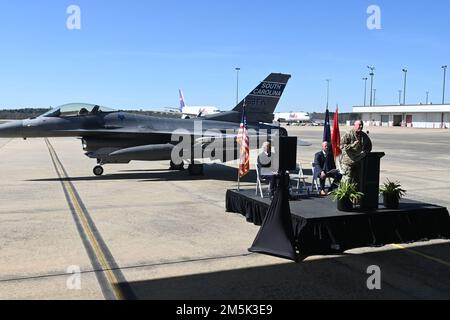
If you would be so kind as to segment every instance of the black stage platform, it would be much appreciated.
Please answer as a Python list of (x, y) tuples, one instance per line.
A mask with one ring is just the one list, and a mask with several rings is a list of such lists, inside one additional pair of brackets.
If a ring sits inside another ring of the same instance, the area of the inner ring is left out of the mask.
[[(337, 210), (337, 204), (329, 198), (323, 198), (312, 196), (306, 196), (297, 201), (289, 201), (296, 243), (302, 254), (315, 254), (341, 252), (352, 248), (372, 246), (381, 246), (393, 243), (407, 243), (425, 240), (450, 238), (450, 217), (446, 208), (430, 204), (416, 202), (411, 200), (402, 200), (399, 209), (395, 210), (384, 209), (381, 203), (379, 210), (368, 212), (342, 212)], [(260, 226), (270, 205), (270, 199), (256, 196), (254, 190), (228, 190), (226, 196), (226, 208), (227, 212), (239, 213), (245, 216), (247, 221)]]

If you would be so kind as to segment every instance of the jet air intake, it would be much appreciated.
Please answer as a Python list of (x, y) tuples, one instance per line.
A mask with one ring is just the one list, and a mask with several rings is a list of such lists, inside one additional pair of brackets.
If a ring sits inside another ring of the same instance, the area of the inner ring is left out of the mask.
[(0, 125), (0, 138), (18, 138), (23, 137), (23, 121), (11, 121)]

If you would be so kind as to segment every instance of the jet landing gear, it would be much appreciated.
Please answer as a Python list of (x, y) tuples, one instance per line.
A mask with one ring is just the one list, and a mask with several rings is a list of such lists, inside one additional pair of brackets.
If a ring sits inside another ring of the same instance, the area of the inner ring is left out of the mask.
[(98, 165), (94, 167), (93, 171), (94, 175), (99, 176), (103, 175), (104, 171), (103, 167), (100, 165)]
[(103, 175), (104, 171), (104, 170), (102, 166), (104, 164), (103, 160), (98, 158), (97, 161), (97, 166), (94, 167), (93, 172), (95, 176), (99, 176)]
[(203, 164), (189, 164), (188, 169), (190, 175), (193, 176), (202, 176), (204, 172), (204, 168)]
[(180, 171), (184, 170), (184, 163), (182, 162), (183, 163), (176, 165), (178, 164), (176, 164), (172, 161), (170, 161), (170, 166), (169, 170), (174, 171)]

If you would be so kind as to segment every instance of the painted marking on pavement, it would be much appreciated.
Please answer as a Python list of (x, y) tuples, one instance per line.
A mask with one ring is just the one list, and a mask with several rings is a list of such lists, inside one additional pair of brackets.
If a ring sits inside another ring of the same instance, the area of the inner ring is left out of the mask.
[(446, 261), (439, 258), (434, 257), (420, 252), (403, 246), (396, 244), (392, 244), (393, 247), (407, 251), (411, 253), (422, 257), (440, 264), (450, 267), (450, 263)]
[(15, 139), (13, 138), (9, 140), (4, 143), (5, 144), (0, 145), (0, 149), (1, 149), (7, 145), (13, 140)]
[(108, 249), (79, 196), (68, 175), (47, 137), (45, 140), (53, 163), (62, 185), (70, 208), (73, 214), (79, 232), (94, 268), (103, 271), (95, 273), (102, 289), (102, 291), (106, 299), (115, 299), (119, 300), (128, 299), (135, 299), (134, 295)]

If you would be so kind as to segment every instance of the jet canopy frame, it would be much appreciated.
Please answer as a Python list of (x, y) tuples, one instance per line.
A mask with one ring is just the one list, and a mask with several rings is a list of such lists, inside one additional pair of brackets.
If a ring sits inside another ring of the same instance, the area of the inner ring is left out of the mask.
[(78, 103), (72, 103), (70, 104), (63, 105), (53, 109), (42, 115), (42, 117), (71, 117), (80, 116), (95, 115), (103, 113), (108, 113), (115, 112), (118, 111), (110, 108), (92, 104)]

